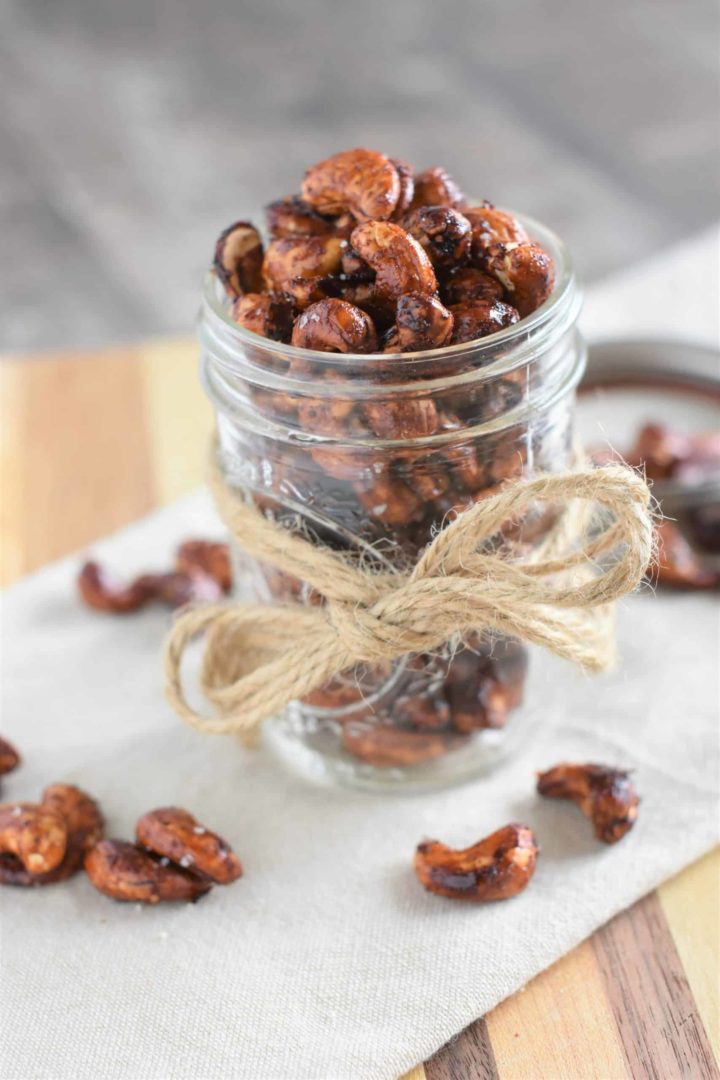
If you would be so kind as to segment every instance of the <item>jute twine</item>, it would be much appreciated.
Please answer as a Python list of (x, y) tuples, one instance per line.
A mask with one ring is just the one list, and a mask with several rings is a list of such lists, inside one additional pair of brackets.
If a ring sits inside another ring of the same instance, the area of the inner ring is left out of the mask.
[[(516, 481), (461, 514), (432, 540), (410, 572), (377, 572), (313, 542), (268, 519), (225, 482), (213, 456), (210, 483), (220, 514), (244, 552), (308, 584), (325, 602), (316, 606), (230, 603), (185, 609), (176, 619), (165, 646), (166, 693), (172, 708), (190, 725), (209, 734), (250, 733), (258, 724), (355, 665), (387, 662), (412, 652), (428, 652), (469, 633), (513, 636), (545, 648), (593, 673), (609, 668), (615, 656), (611, 602), (637, 587), (652, 555), (651, 496), (643, 479), (626, 467), (614, 465)], [(491, 551), (485, 542), (539, 501), (566, 507), (548, 538), (533, 554), (511, 543)], [(183, 654), (193, 638), (206, 635), (200, 687), (215, 716), (203, 716), (187, 702), (181, 676)]]

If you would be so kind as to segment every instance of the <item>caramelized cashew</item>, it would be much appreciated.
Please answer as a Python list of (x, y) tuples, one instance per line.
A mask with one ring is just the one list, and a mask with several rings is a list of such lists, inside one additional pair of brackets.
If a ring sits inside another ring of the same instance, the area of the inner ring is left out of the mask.
[(434, 434), (438, 429), (439, 423), (436, 405), (431, 399), (407, 398), (396, 398), (392, 400), (364, 402), (362, 412), (373, 434), (379, 439), (403, 439), (422, 438)]
[(68, 839), (66, 825), (60, 814), (44, 805), (26, 802), (0, 804), (0, 852), (15, 856), (28, 874), (43, 874), (53, 870), (60, 864), (65, 854)]
[(427, 840), (418, 845), (414, 862), (415, 873), (423, 886), (430, 892), (450, 898), (483, 902), (502, 900), (515, 896), (526, 888), (534, 873), (539, 849), (535, 836), (530, 828), (513, 822), (466, 849), (456, 851), (437, 841)]
[(329, 235), (335, 231), (335, 222), (323, 217), (297, 195), (293, 195), (272, 202), (266, 206), (265, 211), (268, 231), (272, 239), (316, 235)]
[(415, 209), (406, 216), (403, 223), (406, 231), (419, 242), (436, 268), (466, 262), (470, 257), (472, 234), (470, 222), (463, 214), (448, 206), (423, 206)]
[(500, 300), (476, 300), (450, 306), (454, 321), (452, 344), (470, 342), (497, 332), (517, 322), (520, 318), (519, 313), (515, 308)]
[(226, 841), (197, 821), (188, 811), (175, 807), (167, 807), (148, 812), (139, 819), (136, 826), (136, 839), (138, 843), (156, 855), (167, 858), (184, 869), (188, 869), (218, 884), (228, 884), (240, 877), (243, 871), (241, 863)]
[(496, 245), (488, 250), (485, 261), (485, 268), (502, 283), (510, 300), (522, 318), (532, 313), (551, 295), (555, 280), (554, 264), (551, 258), (537, 243), (509, 243)]
[(407, 293), (398, 299), (396, 313), (397, 342), (399, 351), (408, 352), (439, 348), (450, 343), (453, 333), (454, 317), (435, 296), (430, 296), (417, 293)]
[(381, 768), (406, 767), (433, 760), (465, 744), (467, 738), (451, 732), (419, 731), (402, 730), (391, 725), (358, 721), (345, 724), (342, 729), (342, 748), (369, 765)]
[(263, 264), (263, 275), (269, 288), (283, 290), (287, 283), (297, 278), (312, 278), (326, 276), (340, 271), (344, 241), (336, 236), (293, 236), (274, 240), (269, 244)]
[(379, 292), (396, 299), (409, 291), (424, 294), (436, 293), (437, 283), (431, 263), (426, 253), (419, 243), (397, 224), (390, 222), (372, 221), (356, 227), (351, 236), (351, 245), (376, 273), (376, 285)]
[(460, 266), (450, 271), (443, 281), (442, 290), (446, 302), (450, 305), (462, 304), (475, 300), (483, 300), (488, 301), (503, 300), (504, 290), (501, 284), (497, 279), (477, 268)]
[(154, 904), (160, 902), (193, 902), (210, 890), (211, 882), (181, 867), (171, 865), (167, 859), (156, 856), (131, 843), (113, 839), (99, 841), (85, 856), (84, 867), (90, 881), (97, 890), (115, 900)]
[(481, 206), (464, 209), (463, 213), (471, 225), (472, 233), (472, 253), (474, 258), (482, 262), (489, 249), (501, 243), (528, 243), (530, 238), (525, 229), (515, 217), (507, 212), (499, 210), (487, 203)]
[(6, 774), (17, 768), (21, 761), (20, 754), (9, 741), (0, 736), (0, 775)]
[(136, 612), (152, 601), (158, 601), (173, 607), (179, 607), (194, 601), (218, 602), (224, 592), (213, 578), (199, 569), (191, 573), (173, 571), (166, 573), (141, 575), (126, 586), (122, 586), (96, 562), (88, 561), (82, 567), (77, 578), (80, 595), (87, 606), (95, 610), (118, 614), (126, 614)]
[(224, 593), (229, 593), (232, 586), (232, 573), (231, 569), (229, 545), (225, 542), (211, 541), (199, 539), (191, 539), (183, 542), (178, 548), (175, 557), (176, 570), (189, 575), (201, 571), (215, 580), (221, 588)]
[(263, 244), (257, 229), (249, 222), (241, 221), (235, 223), (222, 232), (216, 243), (214, 265), (217, 274), (229, 296), (234, 299), (246, 292), (259, 292), (262, 288), (261, 270), (263, 261)]
[(459, 186), (450, 174), (443, 167), (434, 167), (426, 170), (416, 176), (414, 183), (414, 196), (411, 203), (411, 209), (423, 206), (435, 206), (439, 205), (464, 208), (466, 201), (465, 197)]
[(410, 206), (413, 200), (415, 185), (413, 167), (407, 162), (401, 159), (391, 158), (390, 161), (397, 171), (400, 187), (400, 194), (391, 219), (399, 221)]
[(401, 184), (397, 169), (387, 157), (379, 152), (361, 148), (356, 148), (338, 153), (308, 169), (302, 185), (302, 195), (306, 202), (322, 214), (339, 214), (348, 209), (359, 221), (374, 220), (384, 220), (390, 217), (396, 208), (401, 195)]
[(239, 325), (261, 336), (288, 343), (292, 331), (293, 319), (293, 305), (289, 297), (283, 293), (249, 293), (237, 299), (232, 306), (232, 316)]
[(538, 774), (537, 787), (539, 794), (547, 797), (572, 800), (592, 823), (595, 837), (605, 843), (610, 844), (619, 841), (633, 826), (637, 817), (639, 800), (634, 786), (627, 771), (597, 764), (577, 764), (563, 763)]
[(327, 298), (311, 305), (296, 319), (291, 339), (292, 345), (324, 352), (355, 353), (369, 353), (377, 350), (377, 335), (371, 318), (364, 311), (345, 301), (335, 298)]

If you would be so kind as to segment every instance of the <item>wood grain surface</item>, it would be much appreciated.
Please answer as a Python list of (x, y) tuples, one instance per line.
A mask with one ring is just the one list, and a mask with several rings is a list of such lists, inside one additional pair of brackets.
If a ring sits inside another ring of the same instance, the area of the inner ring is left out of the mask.
[[(702, 859), (611, 922), (408, 1074), (404, 1080), (693, 1080), (719, 1078), (720, 858), (717, 852)], [(7, 584), (50, 560), (79, 549), (202, 483), (206, 441), (212, 427), (211, 413), (197, 382), (195, 345), (185, 340), (106, 351), (99, 356), (59, 355), (4, 361), (0, 367), (0, 491), (2, 511), (1, 575)]]

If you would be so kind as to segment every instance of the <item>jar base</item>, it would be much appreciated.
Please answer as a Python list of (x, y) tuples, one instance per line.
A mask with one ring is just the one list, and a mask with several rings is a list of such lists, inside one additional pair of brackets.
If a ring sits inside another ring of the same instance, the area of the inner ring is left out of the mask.
[(267, 722), (263, 727), (263, 742), (291, 773), (317, 786), (350, 788), (374, 792), (414, 793), (460, 785), (488, 774), (502, 763), (515, 746), (520, 735), (518, 728), (523, 728), (523, 709), (518, 709), (511, 717), (505, 729), (486, 729), (475, 732), (464, 745), (433, 760), (410, 766), (379, 767), (365, 763), (341, 748), (335, 735), (330, 732), (310, 734), (296, 730), (282, 717)]

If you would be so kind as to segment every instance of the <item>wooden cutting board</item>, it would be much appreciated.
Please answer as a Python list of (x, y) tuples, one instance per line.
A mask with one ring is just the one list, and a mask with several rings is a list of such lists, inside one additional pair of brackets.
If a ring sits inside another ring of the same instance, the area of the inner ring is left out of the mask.
[[(720, 1012), (717, 1005), (720, 968), (720, 856), (716, 852), (693, 865), (615, 919), (413, 1071), (404, 1080), (465, 1080), (469, 1078), (512, 1080), (645, 1080), (703, 1080), (720, 1077)], [(0, 575), (4, 585), (52, 560), (79, 549), (200, 484), (212, 417), (197, 380), (197, 353), (193, 341), (160, 342), (90, 354), (66, 354), (5, 360), (0, 368), (0, 486), (2, 533)]]

